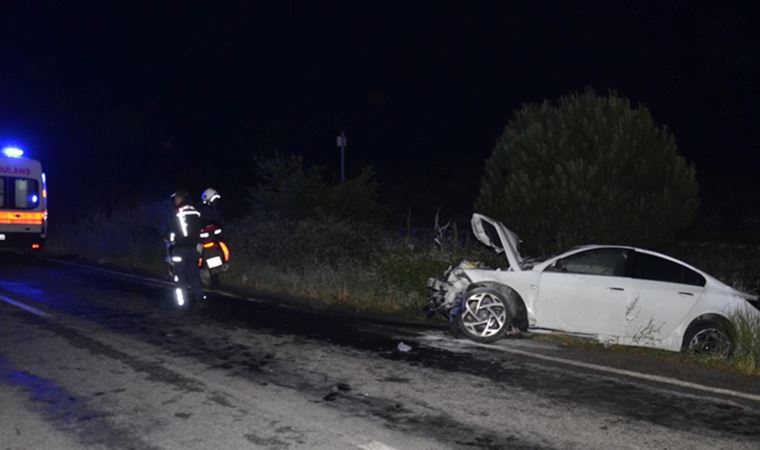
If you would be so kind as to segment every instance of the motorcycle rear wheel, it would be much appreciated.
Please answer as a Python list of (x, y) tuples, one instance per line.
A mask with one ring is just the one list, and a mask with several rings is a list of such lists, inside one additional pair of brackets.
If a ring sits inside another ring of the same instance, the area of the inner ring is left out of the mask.
[(210, 270), (204, 267), (200, 271), (200, 276), (202, 284), (205, 288), (213, 288), (218, 286), (218, 275), (212, 274)]

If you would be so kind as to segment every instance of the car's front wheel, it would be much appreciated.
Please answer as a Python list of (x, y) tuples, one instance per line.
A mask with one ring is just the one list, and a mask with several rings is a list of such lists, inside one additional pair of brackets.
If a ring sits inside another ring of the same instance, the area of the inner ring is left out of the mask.
[(702, 355), (714, 356), (724, 358), (730, 356), (733, 350), (733, 343), (730, 334), (727, 329), (727, 326), (717, 321), (706, 321), (696, 323), (690, 326), (684, 338), (684, 350), (690, 353)]
[(460, 330), (467, 338), (477, 342), (488, 343), (493, 342), (503, 337), (508, 330), (513, 318), (509, 304), (509, 300), (500, 292), (494, 289), (486, 287), (480, 287), (472, 290), (468, 293), (461, 306), (461, 313), (455, 318)]

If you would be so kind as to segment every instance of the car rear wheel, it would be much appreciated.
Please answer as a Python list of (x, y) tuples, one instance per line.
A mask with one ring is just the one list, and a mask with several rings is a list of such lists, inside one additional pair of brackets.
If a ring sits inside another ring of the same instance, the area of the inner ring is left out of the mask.
[(711, 321), (707, 322), (699, 322), (689, 327), (684, 340), (684, 348), (688, 353), (712, 356), (724, 358), (730, 356), (733, 350), (733, 343), (726, 326), (716, 321)]
[(480, 287), (469, 292), (462, 304), (462, 311), (456, 318), (459, 328), (465, 337), (474, 341), (485, 343), (493, 342), (501, 338), (506, 334), (513, 319), (507, 298), (500, 292), (492, 288)]

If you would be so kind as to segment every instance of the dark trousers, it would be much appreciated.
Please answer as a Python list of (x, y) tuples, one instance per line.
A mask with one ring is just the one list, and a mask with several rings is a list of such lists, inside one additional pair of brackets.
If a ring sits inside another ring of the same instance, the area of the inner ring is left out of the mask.
[(173, 251), (173, 257), (181, 257), (181, 261), (174, 261), (174, 272), (178, 279), (179, 287), (185, 290), (188, 283), (191, 287), (195, 301), (202, 301), (204, 294), (198, 264), (199, 255), (195, 248), (189, 248), (175, 247)]

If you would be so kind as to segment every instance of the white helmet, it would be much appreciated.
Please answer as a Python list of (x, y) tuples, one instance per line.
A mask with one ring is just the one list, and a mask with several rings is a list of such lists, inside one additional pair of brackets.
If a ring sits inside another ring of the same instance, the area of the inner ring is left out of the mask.
[(220, 194), (216, 190), (212, 188), (208, 188), (201, 193), (201, 199), (204, 204), (209, 205), (221, 198)]

